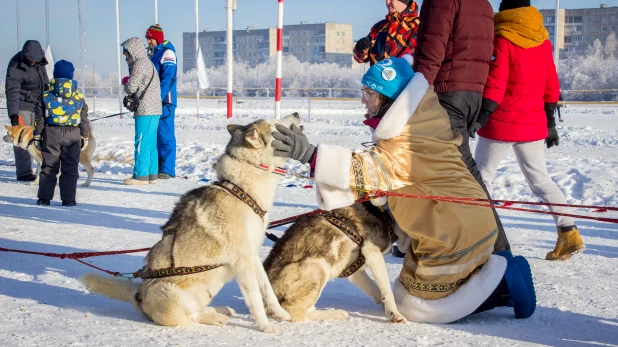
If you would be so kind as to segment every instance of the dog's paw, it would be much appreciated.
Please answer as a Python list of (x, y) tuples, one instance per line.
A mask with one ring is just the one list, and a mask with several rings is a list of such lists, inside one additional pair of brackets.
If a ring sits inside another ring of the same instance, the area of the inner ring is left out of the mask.
[(227, 324), (230, 319), (229, 317), (225, 315), (219, 314), (212, 320), (212, 325), (221, 327)]
[(89, 187), (90, 184), (85, 182), (86, 183), (82, 183), (81, 186), (84, 187)]
[(327, 311), (330, 317), (330, 319), (335, 320), (345, 320), (349, 318), (349, 316), (347, 312), (343, 310), (331, 310)]
[(279, 321), (291, 321), (292, 319), (291, 315), (284, 309), (279, 306), (278, 307), (274, 307), (267, 310), (271, 313), (271, 317)]
[(204, 324), (222, 327), (222, 326), (226, 325), (230, 318), (227, 316), (223, 314), (217, 313), (202, 313), (197, 316), (197, 322)]
[(33, 181), (27, 184), (30, 186), (38, 186), (39, 183), (37, 179), (36, 181)]
[(396, 312), (392, 312), (388, 313), (387, 311), (387, 316), (390, 320), (391, 323), (406, 323), (407, 321), (407, 319), (402, 315), (399, 312), (395, 311)]
[(272, 334), (280, 334), (284, 332), (284, 328), (280, 326), (269, 324), (259, 328), (260, 331), (265, 333)]
[(235, 316), (236, 314), (236, 313), (232, 308), (225, 306), (219, 306), (221, 307), (216, 307), (214, 308), (216, 312), (227, 316)]

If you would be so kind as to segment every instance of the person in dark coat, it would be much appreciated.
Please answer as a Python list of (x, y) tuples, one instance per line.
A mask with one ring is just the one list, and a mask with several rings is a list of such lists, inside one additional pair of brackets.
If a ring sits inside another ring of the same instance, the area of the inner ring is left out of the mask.
[(81, 149), (87, 146), (90, 129), (87, 115), (88, 108), (78, 87), (77, 81), (73, 80), (74, 70), (73, 64), (64, 60), (60, 60), (54, 66), (53, 78), (49, 90), (43, 94), (43, 106), (44, 112), (37, 113), (36, 120), (34, 142), (41, 150), (43, 161), (40, 176), (37, 205), (50, 205), (50, 201), (53, 199), (58, 173), (61, 172), (60, 181), (60, 193), (63, 206), (76, 206), (76, 187), (79, 176), (78, 168)]
[[(25, 42), (22, 50), (12, 57), (8, 65), (6, 76), (6, 91), (7, 108), (12, 126), (17, 125), (21, 125), (30, 126), (34, 125), (34, 119), (36, 114), (41, 113), (42, 101), (42, 96), (48, 85), (49, 81), (45, 66), (48, 62), (45, 58), (45, 54), (39, 42), (34, 40), (29, 40)], [(16, 168), (16, 176), (18, 181), (33, 181), (37, 178), (32, 172), (32, 160), (27, 150), (16, 147), (14, 147), (15, 162)]]
[[(425, 0), (422, 5), (420, 15), (421, 21), (417, 36), (417, 45), (414, 56), (413, 70), (423, 74), (438, 95), (441, 104), (449, 114), (452, 130), (462, 135), (463, 141), (459, 148), (460, 153), (470, 172), (490, 198), (487, 190), (470, 149), (468, 128), (473, 125), (481, 109), (485, 84), (488, 75), (493, 49), (494, 28), (493, 9), (487, 0)], [(493, 210), (499, 232), (494, 251), (511, 250), (498, 214)]]
[(371, 29), (369, 35), (358, 40), (353, 50), (354, 59), (359, 63), (365, 63), (369, 62), (372, 65), (390, 57), (401, 57), (406, 54), (412, 54), (416, 46), (416, 35), (419, 24), (418, 9), (418, 4), (412, 0), (386, 0), (386, 5), (389, 12), (384, 19), (375, 24)]

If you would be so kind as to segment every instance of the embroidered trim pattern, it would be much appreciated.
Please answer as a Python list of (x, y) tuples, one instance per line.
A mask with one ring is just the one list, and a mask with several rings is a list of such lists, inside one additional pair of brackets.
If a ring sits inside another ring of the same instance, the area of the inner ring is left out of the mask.
[(456, 289), (465, 283), (480, 271), (483, 265), (478, 265), (469, 275), (454, 282), (450, 283), (430, 283), (418, 282), (410, 278), (407, 278), (408, 285), (407, 285), (409, 289), (413, 290), (429, 292), (448, 292)]
[(374, 161), (372, 157), (368, 152), (365, 152), (358, 155), (361, 157), (365, 163), (365, 166), (367, 170), (371, 184), (371, 188), (375, 190), (380, 189), (379, 184), (379, 179), (378, 175)]
[(356, 187), (358, 191), (358, 197), (359, 199), (364, 197), (368, 194), (364, 192), (365, 190), (363, 167), (358, 158), (353, 157), (351, 161), (352, 167), (354, 172), (355, 182)]
[(217, 181), (212, 184), (215, 185), (226, 190), (235, 197), (242, 201), (246, 204), (259, 216), (263, 218), (267, 211), (263, 210), (252, 197), (239, 187), (231, 182), (227, 181)]
[(145, 270), (143, 269), (133, 273), (133, 278), (150, 279), (168, 277), (174, 276), (185, 275), (193, 274), (207, 271), (223, 266), (223, 264), (219, 264), (215, 265), (210, 265), (190, 267), (174, 267), (152, 270), (151, 269)]

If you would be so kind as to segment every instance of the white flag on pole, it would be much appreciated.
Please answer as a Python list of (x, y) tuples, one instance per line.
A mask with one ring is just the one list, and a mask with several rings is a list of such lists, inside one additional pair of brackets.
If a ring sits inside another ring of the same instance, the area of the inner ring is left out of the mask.
[(198, 50), (197, 63), (197, 73), (199, 84), (201, 89), (205, 89), (210, 87), (210, 83), (207, 75), (205, 62), (204, 61), (202, 51), (200, 46)]
[(53, 70), (54, 62), (50, 46), (47, 46), (45, 53), (45, 57), (47, 61), (46, 70), (48, 77), (51, 79), (53, 75)]

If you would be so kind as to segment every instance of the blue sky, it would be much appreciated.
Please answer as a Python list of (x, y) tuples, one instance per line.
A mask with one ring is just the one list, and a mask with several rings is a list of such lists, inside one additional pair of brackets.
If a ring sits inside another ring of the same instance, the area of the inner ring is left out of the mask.
[[(302, 19), (311, 23), (327, 21), (352, 24), (355, 40), (366, 35), (372, 25), (385, 16), (384, 0), (286, 0), (284, 7), (284, 24), (298, 24)], [(116, 69), (115, 0), (82, 0), (84, 35), (84, 65), (91, 67), (95, 60), (97, 70), (103, 78)], [(79, 29), (77, 17), (77, 0), (50, 0), (50, 40), (55, 60), (64, 59), (71, 61), (79, 68)], [(194, 0), (158, 0), (159, 19), (167, 38), (177, 47), (182, 62), (182, 32), (195, 31)], [(120, 0), (120, 42), (132, 36), (143, 37), (148, 26), (154, 23), (154, 0)], [(238, 8), (235, 14), (234, 29), (243, 29), (250, 25), (256, 28), (276, 27), (277, 18), (277, 0), (237, 0)], [(3, 38), (0, 42), (0, 78), (4, 79), (7, 63), (17, 51), (16, 0), (3, 0), (0, 16), (0, 28)], [(20, 0), (21, 44), (28, 39), (37, 39), (45, 46), (45, 0)], [(225, 0), (200, 0), (200, 29), (225, 30)], [(618, 0), (585, 2), (573, 0), (561, 0), (561, 8), (598, 7), (600, 3), (606, 3), (610, 6), (618, 6)], [(532, 0), (532, 5), (542, 9), (555, 7), (555, 0)], [(498, 8), (499, 0), (490, 0), (494, 9)]]

